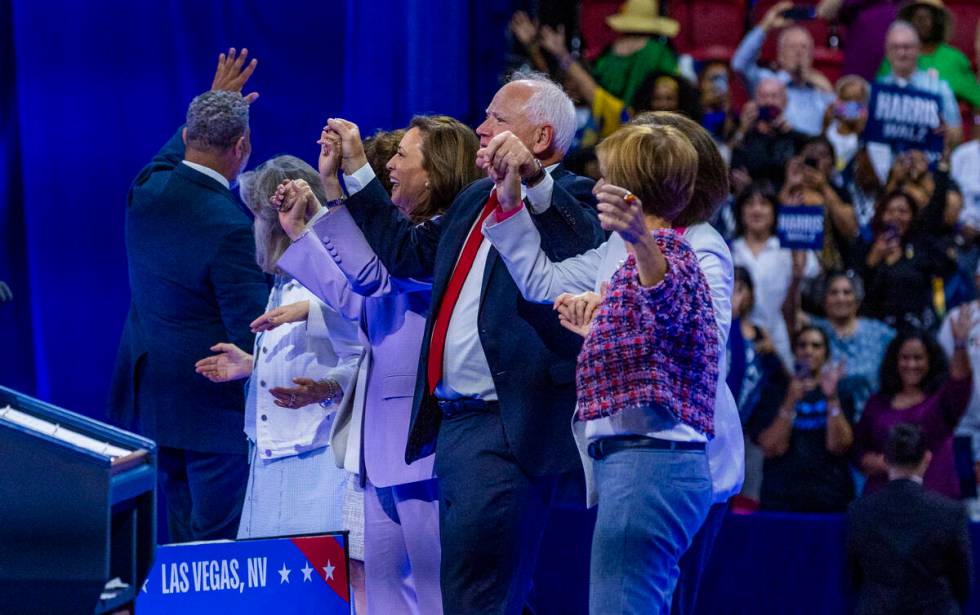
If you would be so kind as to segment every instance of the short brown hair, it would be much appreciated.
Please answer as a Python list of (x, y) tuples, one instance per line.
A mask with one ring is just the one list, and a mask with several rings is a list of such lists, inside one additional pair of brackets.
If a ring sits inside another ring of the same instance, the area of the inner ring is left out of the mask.
[(698, 172), (698, 155), (692, 144), (678, 129), (668, 126), (629, 125), (619, 129), (596, 147), (606, 181), (631, 191), (639, 198), (646, 213), (658, 216), (668, 221), (674, 221), (690, 202)]
[(389, 194), (393, 191), (387, 164), (397, 151), (400, 142), (407, 130), (401, 129), (388, 131), (378, 130), (375, 134), (364, 141), (364, 149), (368, 162)]
[(690, 203), (673, 221), (677, 226), (690, 226), (710, 220), (727, 198), (730, 192), (728, 167), (722, 158), (712, 137), (705, 129), (692, 120), (680, 114), (668, 112), (646, 112), (635, 117), (630, 124), (652, 126), (670, 126), (680, 131), (692, 144), (698, 156), (698, 173)]
[(455, 119), (447, 116), (416, 116), (412, 120), (408, 128), (418, 128), (422, 134), (421, 148), (423, 156), (422, 166), (428, 175), (428, 190), (422, 200), (412, 212), (410, 217), (415, 221), (425, 220), (445, 211), (457, 195), (464, 187), (482, 176), (475, 162), (476, 153), (479, 147), (479, 141), (472, 129)]

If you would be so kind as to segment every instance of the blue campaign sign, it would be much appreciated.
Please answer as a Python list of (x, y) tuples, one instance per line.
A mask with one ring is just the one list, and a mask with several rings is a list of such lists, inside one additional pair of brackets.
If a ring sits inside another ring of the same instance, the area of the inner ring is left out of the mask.
[(942, 98), (938, 95), (909, 86), (903, 87), (897, 85), (874, 83), (871, 92), (868, 119), (862, 136), (864, 141), (888, 144), (895, 153), (912, 149), (928, 152), (931, 160), (936, 160), (943, 154), (943, 137), (934, 131), (941, 125)]
[(777, 223), (777, 233), (781, 247), (796, 250), (822, 250), (824, 239), (824, 208), (820, 206), (784, 205), (780, 207)]
[(155, 563), (137, 599), (136, 612), (140, 614), (215, 613), (297, 615), (315, 613), (319, 615), (350, 614), (351, 610), (346, 533), (303, 537), (165, 545), (157, 549)]

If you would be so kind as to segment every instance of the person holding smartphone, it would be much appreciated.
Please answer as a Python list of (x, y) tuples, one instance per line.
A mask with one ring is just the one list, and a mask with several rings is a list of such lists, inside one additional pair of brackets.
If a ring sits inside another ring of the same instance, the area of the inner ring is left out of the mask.
[(852, 419), (855, 411), (851, 398), (838, 394), (838, 384), (844, 372), (843, 363), (828, 364), (829, 342), (825, 332), (814, 326), (805, 326), (798, 331), (794, 345), (794, 373), (788, 385), (781, 406), (760, 407), (749, 420), (746, 430), (762, 450), (765, 458), (761, 496), (761, 509), (775, 511), (823, 513), (843, 512), (854, 496), (854, 487), (846, 455), (853, 441)]
[[(815, 18), (813, 7), (795, 7), (791, 1), (784, 1), (771, 7), (757, 26), (746, 35), (732, 57), (732, 67), (745, 81), (749, 92), (753, 93), (764, 79), (775, 78), (786, 86), (788, 99), (785, 109), (785, 119), (793, 129), (812, 136), (822, 133), (822, 118), (825, 111), (834, 100), (833, 89), (828, 79), (813, 67), (814, 40), (806, 29), (795, 25), (797, 21), (803, 21)], [(772, 30), (781, 30), (779, 37), (777, 59), (774, 69), (762, 68), (757, 63), (766, 37)]]

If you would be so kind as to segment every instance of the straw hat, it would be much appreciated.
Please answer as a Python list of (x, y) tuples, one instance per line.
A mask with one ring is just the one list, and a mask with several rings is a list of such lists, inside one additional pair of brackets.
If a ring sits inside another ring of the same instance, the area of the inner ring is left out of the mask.
[(939, 14), (944, 23), (943, 40), (948, 41), (952, 33), (953, 23), (953, 16), (942, 0), (910, 0), (901, 7), (898, 13), (898, 18), (902, 20), (910, 22), (915, 11), (921, 7), (927, 7), (932, 9), (935, 13)]
[(674, 38), (678, 33), (681, 25), (675, 20), (661, 17), (659, 13), (657, 0), (627, 0), (620, 8), (619, 12), (606, 18), (607, 23), (614, 31), (625, 34), (644, 34), (661, 35)]

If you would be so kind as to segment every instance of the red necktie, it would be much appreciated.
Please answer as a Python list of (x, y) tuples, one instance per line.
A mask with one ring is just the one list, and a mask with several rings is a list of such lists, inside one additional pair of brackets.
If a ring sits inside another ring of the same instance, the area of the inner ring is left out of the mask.
[(463, 246), (460, 256), (443, 295), (432, 331), (427, 364), (427, 381), (430, 393), (434, 392), (442, 377), (446, 337), (451, 318), (465, 281), (472, 267), (483, 239), (482, 230), (483, 222), (498, 205), (497, 192), (493, 190)]

